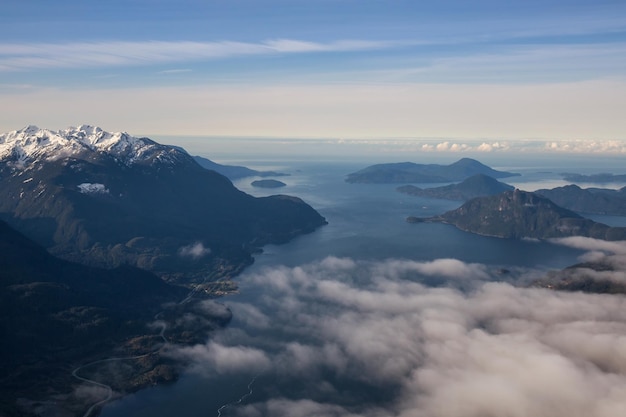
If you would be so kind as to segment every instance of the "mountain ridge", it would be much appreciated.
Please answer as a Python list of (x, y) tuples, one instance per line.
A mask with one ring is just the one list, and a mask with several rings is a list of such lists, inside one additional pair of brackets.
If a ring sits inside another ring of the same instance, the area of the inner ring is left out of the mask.
[[(0, 192), (5, 196), (0, 202), (0, 218), (62, 258), (97, 266), (112, 267), (127, 263), (155, 272), (169, 279), (182, 279), (186, 275), (201, 283), (207, 276), (234, 275), (252, 262), (252, 253), (267, 243), (283, 243), (298, 235), (311, 232), (326, 223), (325, 219), (301, 199), (279, 195), (260, 198), (253, 197), (235, 188), (230, 180), (218, 173), (201, 167), (189, 154), (174, 147), (159, 144), (147, 138), (134, 138), (125, 133), (111, 134), (89, 125), (56, 132), (31, 127), (0, 136)], [(187, 255), (186, 247), (203, 245), (205, 250)]]
[(34, 125), (30, 125), (25, 128), (0, 135), (0, 160), (13, 160), (17, 168), (26, 168), (43, 159), (50, 159), (78, 155), (83, 152), (97, 152), (101, 154), (108, 154), (128, 165), (159, 161), (173, 163), (177, 154), (182, 152), (174, 148), (159, 144), (151, 139), (134, 137), (125, 132), (109, 133), (98, 127), (89, 125), (82, 125), (56, 131), (47, 129), (41, 129)]
[(196, 162), (204, 168), (213, 170), (227, 177), (232, 180), (255, 176), (263, 177), (274, 176), (288, 176), (289, 174), (272, 171), (260, 171), (251, 169), (243, 166), (229, 165), (225, 165), (217, 163), (207, 158), (199, 156), (193, 156)]

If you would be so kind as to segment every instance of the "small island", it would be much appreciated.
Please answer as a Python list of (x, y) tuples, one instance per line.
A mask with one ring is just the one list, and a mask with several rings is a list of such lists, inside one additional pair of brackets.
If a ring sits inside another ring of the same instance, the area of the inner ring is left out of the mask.
[(284, 182), (272, 179), (265, 179), (263, 180), (256, 180), (251, 183), (252, 187), (265, 188), (278, 188), (286, 186)]

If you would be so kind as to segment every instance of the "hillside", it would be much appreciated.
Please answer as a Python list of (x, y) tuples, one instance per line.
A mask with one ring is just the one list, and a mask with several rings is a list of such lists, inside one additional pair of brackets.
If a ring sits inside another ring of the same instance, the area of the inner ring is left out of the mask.
[(253, 197), (235, 188), (226, 177), (201, 167), (187, 153), (176, 148), (159, 144), (147, 138), (136, 138), (124, 133), (110, 133), (89, 125), (56, 132), (30, 126), (22, 130), (0, 135), (0, 192), (4, 197), (0, 201), (0, 217), (11, 225), (55, 254), (69, 260), (105, 267), (129, 264), (155, 272), (168, 279), (202, 283), (206, 278), (233, 275), (252, 262), (251, 254), (265, 244), (285, 242), (298, 235), (309, 232), (326, 223), (322, 216), (300, 199), (287, 196)]
[[(185, 342), (186, 334), (192, 331), (197, 335), (195, 341), (202, 341), (207, 332), (228, 322), (229, 316), (221, 314), (205, 314), (202, 326), (178, 323), (173, 317), (194, 312), (202, 296), (184, 305), (177, 304), (190, 292), (185, 288), (168, 284), (152, 273), (129, 266), (121, 266), (111, 270), (90, 267), (55, 258), (40, 246), (0, 221), (0, 341), (0, 415), (25, 415), (29, 407), (23, 408), (28, 402), (17, 403), (15, 399), (44, 400), (59, 394), (54, 403), (54, 410), (84, 411), (94, 401), (73, 396), (72, 391), (79, 381), (72, 377), (71, 370), (78, 364), (109, 356), (130, 356), (152, 352), (164, 341), (157, 329), (148, 327), (158, 313), (168, 340)], [(174, 378), (176, 371), (155, 353), (133, 365), (131, 373), (106, 380), (120, 391), (135, 389)]]

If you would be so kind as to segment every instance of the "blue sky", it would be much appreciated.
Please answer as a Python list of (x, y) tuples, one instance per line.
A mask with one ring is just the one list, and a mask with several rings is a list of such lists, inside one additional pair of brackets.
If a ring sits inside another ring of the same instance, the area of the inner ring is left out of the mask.
[(0, 6), (0, 131), (16, 130), (29, 123), (56, 129), (84, 123), (141, 134), (308, 137), (409, 137), (626, 139), (626, 124), (621, 109), (626, 108), (626, 1), (513, 1), (271, 0), (198, 0), (26, 1), (4, 0)]

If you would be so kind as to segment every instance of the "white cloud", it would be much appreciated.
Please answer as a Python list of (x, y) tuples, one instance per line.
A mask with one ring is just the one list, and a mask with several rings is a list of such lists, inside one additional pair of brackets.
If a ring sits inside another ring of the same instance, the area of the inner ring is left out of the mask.
[(211, 253), (210, 248), (205, 248), (202, 242), (196, 242), (186, 246), (181, 247), (178, 252), (180, 256), (193, 258), (194, 259), (198, 259), (207, 255)]
[(590, 251), (598, 251), (603, 253), (622, 254), (626, 254), (626, 241), (609, 241), (579, 236), (575, 236), (573, 237), (559, 238), (551, 239), (550, 241), (557, 244)]
[(165, 354), (177, 359), (193, 362), (192, 369), (200, 373), (205, 372), (210, 369), (218, 374), (222, 374), (230, 372), (259, 372), (268, 369), (270, 363), (268, 358), (265, 353), (258, 349), (244, 346), (225, 346), (211, 341), (204, 345), (198, 345), (187, 347), (183, 347), (164, 352)]

